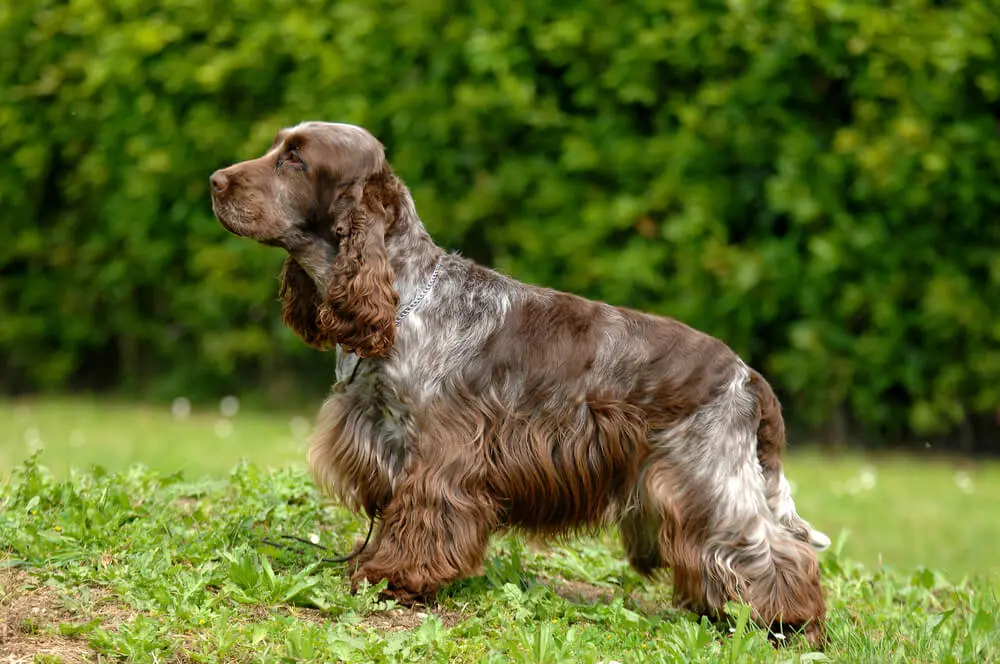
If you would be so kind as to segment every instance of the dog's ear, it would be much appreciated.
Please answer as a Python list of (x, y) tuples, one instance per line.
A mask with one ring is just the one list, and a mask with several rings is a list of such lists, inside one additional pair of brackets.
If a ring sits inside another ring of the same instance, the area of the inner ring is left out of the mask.
[(314, 281), (302, 267), (290, 256), (285, 259), (280, 278), (279, 296), (282, 303), (282, 321), (309, 345), (322, 350), (333, 346), (336, 342), (323, 331), (317, 320), (317, 314), (321, 299)]
[(317, 321), (325, 336), (362, 357), (375, 357), (387, 354), (395, 342), (395, 317), (399, 298), (394, 286), (394, 273), (389, 262), (385, 244), (385, 231), (389, 222), (387, 209), (380, 202), (367, 195), (365, 185), (361, 183), (350, 187), (341, 200), (356, 201), (357, 205), (334, 205), (330, 211), (333, 231), (338, 241), (337, 258), (330, 272), (327, 290), (318, 310)]

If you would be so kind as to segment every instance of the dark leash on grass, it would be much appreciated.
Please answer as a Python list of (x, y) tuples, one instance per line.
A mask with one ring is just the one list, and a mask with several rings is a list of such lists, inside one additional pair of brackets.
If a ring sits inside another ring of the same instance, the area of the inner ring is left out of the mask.
[[(364, 542), (350, 554), (331, 558), (320, 558), (320, 562), (331, 564), (337, 564), (349, 562), (361, 554), (368, 545), (373, 531), (375, 517), (372, 513), (369, 518), (369, 527)], [(292, 535), (281, 535), (279, 538), (294, 541), (329, 552), (329, 548), (306, 539)], [(301, 553), (292, 547), (264, 538), (261, 543), (283, 550)], [(362, 363), (362, 358), (357, 358), (346, 385), (352, 384), (358, 374), (358, 370)], [(399, 317), (395, 323), (399, 325)]]
[[(375, 518), (372, 515), (369, 520), (369, 527), (364, 541), (354, 551), (347, 555), (327, 558), (328, 557), (320, 558), (319, 562), (331, 564), (337, 564), (349, 562), (361, 554), (365, 549), (369, 543), (373, 531)], [(329, 548), (304, 538), (293, 535), (282, 534), (279, 539), (295, 541), (324, 551), (329, 551)], [(267, 539), (263, 539), (261, 543), (283, 550), (300, 553), (302, 552), (291, 546)]]

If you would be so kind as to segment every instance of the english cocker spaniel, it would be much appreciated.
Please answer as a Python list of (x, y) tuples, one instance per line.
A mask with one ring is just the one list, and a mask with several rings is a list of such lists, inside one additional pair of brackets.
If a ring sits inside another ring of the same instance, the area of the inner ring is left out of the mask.
[(404, 602), (428, 597), (445, 584), (479, 571), (491, 533), (507, 526), (550, 535), (614, 523), (618, 528), (631, 565), (644, 576), (669, 567), (677, 606), (718, 617), (729, 599), (747, 602), (762, 626), (802, 628), (813, 645), (825, 641), (825, 609), (816, 552), (830, 541), (798, 516), (780, 462), (786, 438), (780, 405), (768, 383), (722, 342), (677, 321), (522, 283), (439, 248), (427, 233), (407, 188), (387, 164), (382, 144), (366, 130), (352, 125), (310, 122), (281, 130), (264, 156), (216, 171), (210, 179), (214, 212), (227, 231), (288, 251), (281, 277), (282, 318), (308, 345), (337, 349), (337, 382), (321, 409), (307, 458), (318, 484), (349, 507), (379, 519), (374, 539), (358, 558), (352, 581), (388, 579), (388, 594)]

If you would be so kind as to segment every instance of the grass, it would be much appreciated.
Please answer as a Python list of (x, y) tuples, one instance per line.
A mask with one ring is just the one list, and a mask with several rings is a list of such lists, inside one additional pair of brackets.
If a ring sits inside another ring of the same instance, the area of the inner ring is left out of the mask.
[(1000, 532), (998, 467), (900, 458), (826, 457), (816, 452), (792, 456), (789, 466), (801, 512), (838, 540), (822, 562), (828, 598), (831, 644), (825, 653), (812, 653), (798, 638), (776, 651), (761, 633), (746, 625), (744, 607), (733, 606), (733, 621), (719, 626), (670, 608), (670, 583), (644, 583), (626, 566), (617, 537), (607, 534), (546, 546), (509, 535), (495, 539), (482, 576), (462, 581), (442, 591), (434, 605), (410, 610), (377, 601), (377, 587), (349, 594), (345, 567), (319, 564), (314, 550), (283, 551), (262, 542), (279, 534), (311, 535), (335, 551), (346, 551), (367, 524), (320, 499), (302, 466), (302, 448), (308, 427), (291, 415), (220, 412), (171, 415), (170, 404), (155, 408), (70, 400), (0, 404), (0, 661), (256, 661), (632, 662), (857, 661), (988, 662), (1000, 657), (1000, 605), (994, 555)]
[(180, 471), (193, 475), (225, 475), (239, 459), (245, 459), (265, 467), (276, 467), (303, 462), (306, 441), (318, 403), (298, 412), (280, 414), (240, 411), (239, 401), (231, 398), (210, 409), (193, 406), (183, 398), (158, 405), (112, 402), (95, 398), (62, 398), (0, 402), (0, 477), (9, 475), (14, 466), (36, 450), (45, 448), (45, 463), (57, 476), (66, 477), (71, 469), (98, 464), (110, 470), (122, 470), (138, 462), (159, 470)]
[[(857, 454), (832, 454), (814, 450), (793, 451), (786, 463), (801, 514), (833, 537), (847, 533), (846, 554), (870, 567), (888, 566), (906, 570), (922, 565), (942, 570), (957, 579), (966, 574), (988, 574), (1000, 571), (993, 543), (1000, 542), (1000, 518), (994, 506), (1000, 505), (1000, 463), (981, 463), (896, 456), (870, 457)], [(223, 477), (241, 459), (265, 469), (304, 468), (306, 441), (318, 403), (303, 407), (300, 412), (266, 413), (239, 410), (233, 415), (231, 403), (198, 408), (183, 404), (138, 405), (77, 398), (0, 402), (0, 478), (5, 477), (32, 452), (44, 448), (43, 462), (59, 478), (68, 478), (70, 471), (97, 464), (110, 471), (123, 471), (138, 463), (164, 473), (182, 472), (189, 477)]]

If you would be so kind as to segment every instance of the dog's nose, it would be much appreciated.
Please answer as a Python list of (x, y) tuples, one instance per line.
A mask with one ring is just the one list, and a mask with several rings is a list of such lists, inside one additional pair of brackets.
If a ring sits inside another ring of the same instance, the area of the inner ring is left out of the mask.
[(222, 192), (229, 186), (229, 179), (222, 170), (220, 170), (213, 173), (210, 178), (211, 186), (214, 192)]

